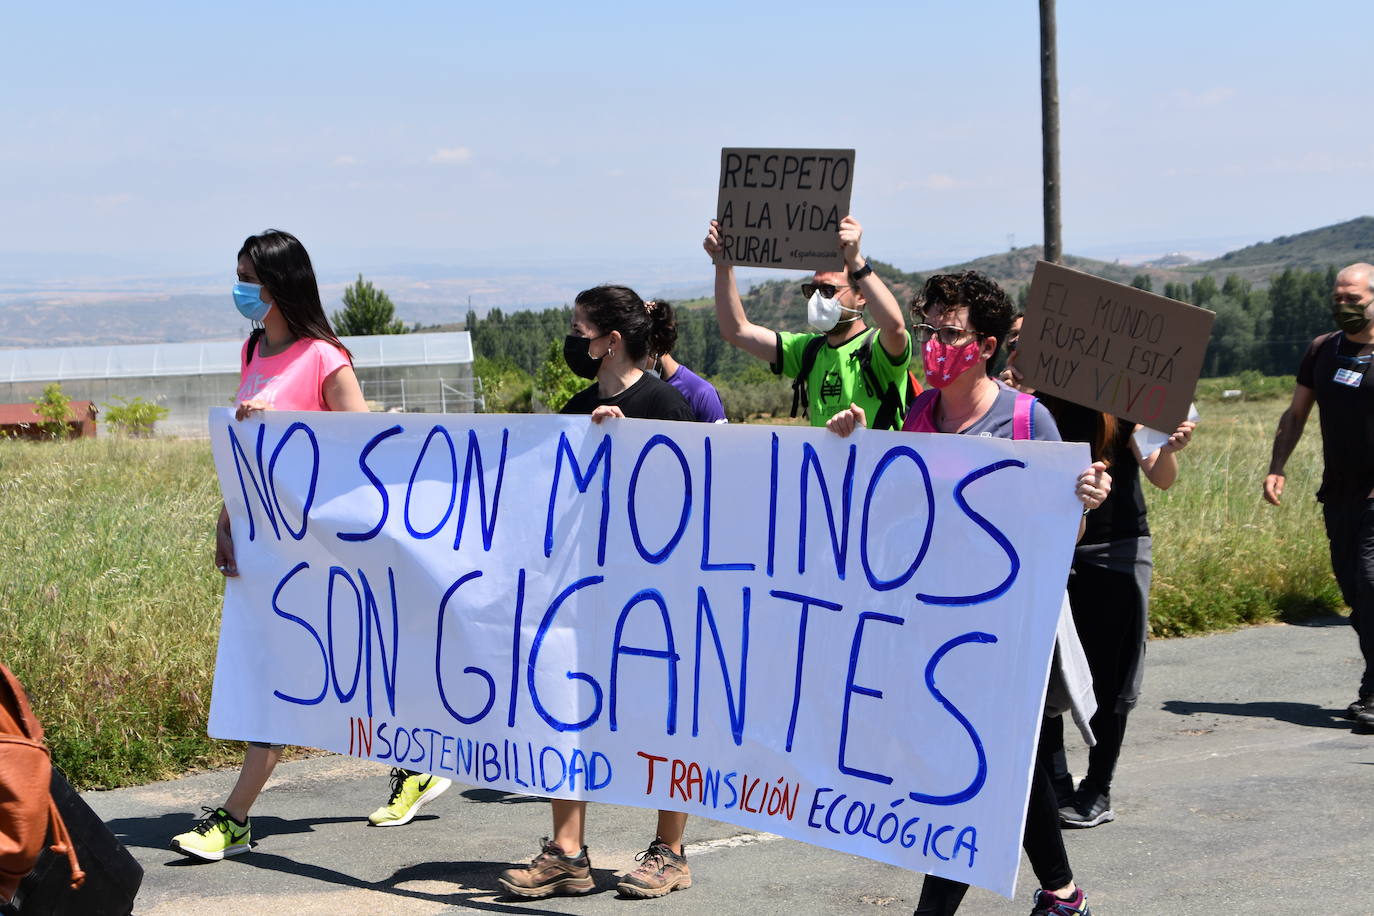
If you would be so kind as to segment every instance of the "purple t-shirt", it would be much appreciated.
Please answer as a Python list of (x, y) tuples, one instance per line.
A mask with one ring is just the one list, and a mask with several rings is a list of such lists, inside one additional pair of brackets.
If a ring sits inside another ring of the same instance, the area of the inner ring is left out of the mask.
[(679, 364), (676, 373), (665, 381), (679, 391), (689, 403), (697, 421), (701, 422), (722, 423), (726, 421), (721, 400), (715, 388), (708, 382), (683, 365)]

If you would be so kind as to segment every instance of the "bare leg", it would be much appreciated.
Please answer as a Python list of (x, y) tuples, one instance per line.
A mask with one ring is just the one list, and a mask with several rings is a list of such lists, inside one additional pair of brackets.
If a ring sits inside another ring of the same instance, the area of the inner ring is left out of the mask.
[(558, 845), (566, 856), (578, 856), (585, 844), (584, 836), (586, 801), (551, 799), (553, 819), (553, 842)]
[(250, 745), (246, 751), (240, 774), (224, 806), (224, 810), (241, 823), (247, 819), (249, 810), (257, 798), (266, 782), (270, 777), (282, 754), (282, 748), (270, 748)]
[(677, 855), (682, 855), (682, 842), (688, 815), (684, 813), (664, 810), (659, 810), (657, 824), (657, 838), (671, 849)]

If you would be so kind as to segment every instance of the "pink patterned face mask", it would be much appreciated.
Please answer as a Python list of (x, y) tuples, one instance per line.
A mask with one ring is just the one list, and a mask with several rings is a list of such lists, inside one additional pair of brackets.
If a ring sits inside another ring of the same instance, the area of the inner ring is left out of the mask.
[(935, 336), (924, 343), (923, 354), (923, 362), (927, 383), (938, 389), (948, 386), (966, 370), (976, 363), (980, 354), (981, 342), (976, 338), (959, 347), (942, 344)]

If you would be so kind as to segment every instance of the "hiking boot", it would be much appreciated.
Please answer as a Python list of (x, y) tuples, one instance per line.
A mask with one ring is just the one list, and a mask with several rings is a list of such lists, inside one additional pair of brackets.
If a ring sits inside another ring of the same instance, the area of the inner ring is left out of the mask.
[(439, 796), (451, 786), (451, 780), (426, 774), (418, 774), (394, 767), (391, 771), (391, 793), (387, 804), (371, 813), (368, 818), (371, 825), (384, 827), (405, 825), (413, 819), (421, 807)]
[(1058, 897), (1051, 891), (1042, 889), (1035, 891), (1034, 906), (1030, 916), (1091, 916), (1082, 888), (1077, 888), (1073, 898), (1066, 900)]
[(205, 815), (192, 830), (174, 837), (170, 844), (171, 848), (185, 855), (211, 861), (215, 861), (250, 850), (252, 845), (251, 836), (251, 821), (247, 819), (241, 824), (236, 821), (222, 808), (213, 809), (203, 806)]
[(587, 849), (583, 846), (578, 855), (570, 857), (564, 854), (561, 848), (544, 836), (540, 853), (527, 867), (507, 869), (497, 879), (510, 895), (526, 898), (540, 898), (556, 895), (579, 895), (595, 891)]
[(673, 853), (668, 845), (656, 838), (649, 848), (635, 857), (641, 863), (635, 870), (623, 876), (617, 887), (618, 891), (626, 896), (638, 898), (652, 898), (664, 896), (673, 891), (690, 887), (692, 882), (690, 870), (684, 853), (680, 855)]
[(1354, 720), (1359, 718), (1361, 713), (1374, 712), (1374, 694), (1363, 694), (1358, 697), (1356, 701), (1350, 704), (1346, 709), (1344, 714), (1345, 718)]
[(1077, 792), (1071, 804), (1058, 810), (1061, 826), (1068, 828), (1090, 828), (1114, 820), (1115, 816), (1110, 804), (1109, 793), (1084, 784)]

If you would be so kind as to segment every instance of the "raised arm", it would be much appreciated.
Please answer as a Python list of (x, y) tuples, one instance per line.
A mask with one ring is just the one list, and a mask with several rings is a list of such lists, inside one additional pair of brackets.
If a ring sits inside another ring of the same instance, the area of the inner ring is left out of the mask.
[[(907, 351), (907, 335), (906, 324), (899, 303), (876, 272), (871, 271), (858, 282), (860, 292), (866, 303), (871, 323), (879, 329), (879, 340), (885, 352), (897, 358)], [(867, 263), (860, 250), (862, 233), (862, 226), (850, 215), (843, 219), (839, 232), (840, 247), (848, 273), (852, 275), (860, 271)]]
[(1269, 471), (1263, 483), (1263, 496), (1270, 503), (1276, 506), (1280, 505), (1285, 481), (1284, 470), (1288, 459), (1300, 439), (1306, 422), (1315, 401), (1315, 393), (1313, 389), (1301, 384), (1297, 384), (1290, 404), (1280, 418), (1273, 445)]
[[(751, 323), (748, 319), (738, 292), (732, 265), (717, 261), (715, 279), (715, 306), (721, 337), (728, 343), (770, 363), (777, 359), (777, 336), (775, 331)], [(714, 261), (722, 251), (719, 223), (712, 219), (703, 247)]]

